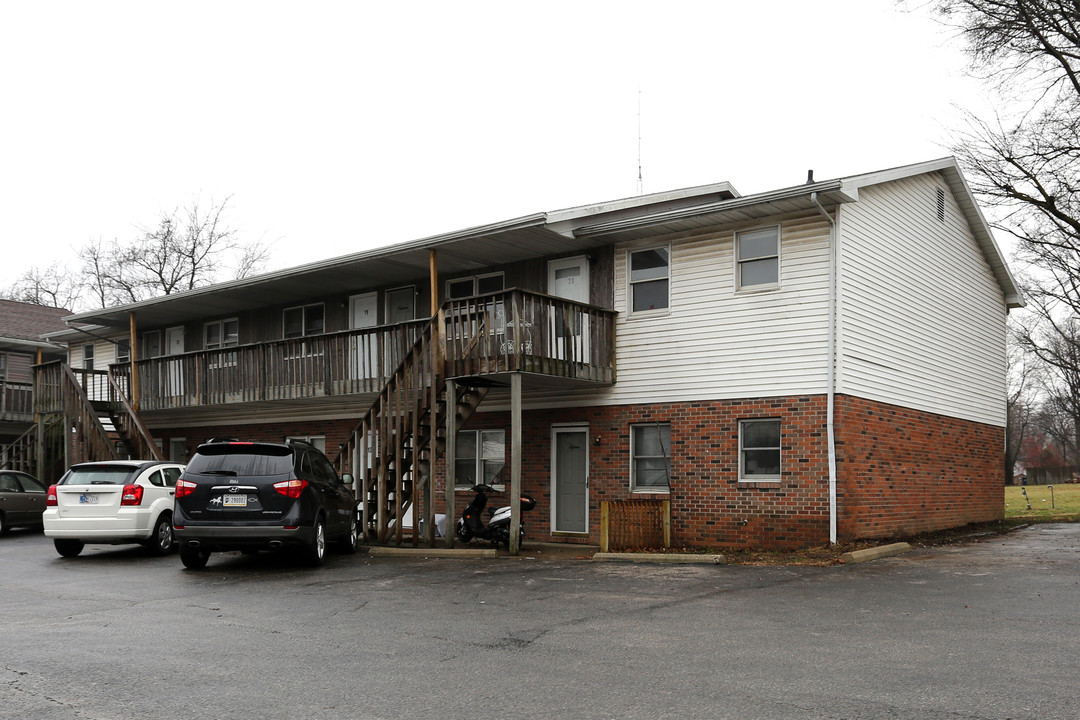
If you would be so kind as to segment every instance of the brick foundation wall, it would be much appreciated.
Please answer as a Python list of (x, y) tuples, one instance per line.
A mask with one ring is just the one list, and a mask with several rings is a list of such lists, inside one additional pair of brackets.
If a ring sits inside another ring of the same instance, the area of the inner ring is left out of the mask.
[[(524, 411), (523, 423), (522, 489), (537, 499), (537, 508), (523, 516), (529, 540), (598, 543), (601, 501), (637, 498), (671, 499), (673, 544), (684, 546), (723, 548), (794, 548), (826, 544), (829, 539), (828, 469), (825, 395), (665, 404)], [(885, 538), (1003, 517), (1002, 461), (1003, 429), (839, 395), (836, 400), (838, 467), (838, 539)], [(551, 432), (556, 424), (579, 424), (589, 429), (589, 536), (552, 535), (551, 528)], [(671, 423), (671, 492), (656, 495), (630, 492), (630, 425), (648, 422)], [(213, 435), (280, 442), (287, 435), (326, 435), (327, 454), (333, 459), (355, 422), (336, 420), (154, 430), (156, 438), (186, 437), (189, 450)], [(740, 483), (738, 479), (738, 421), (779, 417), (782, 422), (782, 479), (778, 482)], [(508, 413), (477, 413), (463, 429), (504, 429), (509, 464), (510, 427)], [(437, 462), (435, 497), (437, 512), (443, 512), (445, 462)], [(451, 517), (455, 518), (472, 494), (458, 491)], [(494, 506), (508, 502), (505, 493), (491, 497)]]
[(1004, 516), (1003, 486), (1004, 428), (965, 421), (847, 396), (836, 397), (836, 413), (838, 472), (839, 540), (892, 537), (998, 519)]

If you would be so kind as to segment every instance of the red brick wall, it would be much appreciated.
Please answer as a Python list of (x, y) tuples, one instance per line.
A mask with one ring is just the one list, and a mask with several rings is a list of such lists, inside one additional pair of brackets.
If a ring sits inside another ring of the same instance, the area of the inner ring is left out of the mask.
[[(537, 508), (523, 516), (529, 539), (541, 541), (598, 542), (601, 501), (646, 497), (671, 499), (673, 543), (684, 546), (793, 548), (825, 544), (830, 540), (825, 395), (810, 396), (628, 406), (525, 411), (523, 422), (523, 490), (537, 498)], [(838, 468), (838, 534), (840, 541), (895, 536), (1003, 517), (1002, 461), (1003, 429), (839, 395), (836, 401)], [(590, 442), (589, 538), (551, 535), (551, 425), (577, 422), (588, 426)], [(630, 426), (638, 422), (668, 422), (672, 425), (671, 494), (635, 494), (630, 491)], [(738, 480), (738, 421), (759, 418), (782, 419), (782, 481), (741, 484)], [(280, 441), (287, 435), (325, 435), (330, 459), (355, 425), (353, 420), (171, 429), (153, 433), (165, 439), (186, 436), (190, 449), (211, 436)], [(508, 413), (477, 413), (465, 429), (504, 428), (509, 462), (510, 429)], [(437, 464), (436, 507), (443, 512), (445, 463)], [(460, 491), (452, 514), (454, 518), (472, 494)], [(492, 504), (506, 503), (506, 495), (495, 495)]]
[(840, 540), (897, 536), (1004, 518), (1003, 486), (1004, 429), (846, 396), (836, 397), (839, 514), (838, 531)]

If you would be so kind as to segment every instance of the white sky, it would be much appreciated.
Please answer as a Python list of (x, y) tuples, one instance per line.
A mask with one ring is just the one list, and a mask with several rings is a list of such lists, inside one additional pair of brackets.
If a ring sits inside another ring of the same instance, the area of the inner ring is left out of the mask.
[(959, 45), (913, 1), (910, 14), (891, 0), (845, 0), (545, 2), (73, 2), (0, 0), (0, 248), (0, 287), (10, 286), (27, 268), (74, 259), (74, 249), (93, 239), (129, 239), (177, 206), (232, 197), (228, 219), (244, 238), (274, 240), (273, 269), (529, 214), (637, 194), (639, 102), (644, 191), (653, 192), (726, 180), (744, 194), (801, 184), (812, 167), (818, 181), (941, 157), (961, 115), (952, 105), (979, 102), (979, 85), (964, 76)]

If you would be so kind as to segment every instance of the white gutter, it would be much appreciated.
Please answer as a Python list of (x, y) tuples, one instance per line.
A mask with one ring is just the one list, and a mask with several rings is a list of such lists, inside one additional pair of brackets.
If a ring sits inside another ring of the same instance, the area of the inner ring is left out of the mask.
[(827, 376), (827, 444), (829, 475), (829, 522), (830, 544), (837, 544), (837, 488), (836, 455), (834, 424), (836, 353), (836, 258), (837, 232), (836, 223), (818, 201), (817, 193), (813, 192), (810, 197), (811, 202), (816, 206), (819, 212), (830, 224), (830, 242), (828, 324), (827, 353), (829, 366)]

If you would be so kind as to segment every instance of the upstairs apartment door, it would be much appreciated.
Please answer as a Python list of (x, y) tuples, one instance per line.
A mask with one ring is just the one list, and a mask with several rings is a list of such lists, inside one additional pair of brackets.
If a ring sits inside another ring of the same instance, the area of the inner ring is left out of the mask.
[[(166, 384), (167, 392), (170, 396), (177, 397), (184, 395), (183, 360), (177, 359), (166, 361)], [(183, 354), (185, 349), (184, 326), (177, 326), (165, 329), (165, 354), (169, 356), (178, 356)]]
[[(589, 336), (588, 317), (558, 307), (549, 321), (548, 332), (553, 339), (552, 348), (556, 358), (578, 362), (588, 362), (589, 354), (588, 340)], [(548, 294), (581, 303), (588, 303), (590, 298), (588, 257), (583, 256), (549, 261), (548, 266)]]
[[(351, 377), (361, 379), (375, 378), (379, 376), (378, 367), (378, 333), (365, 333), (353, 337), (351, 343)], [(350, 328), (355, 329), (373, 328), (378, 325), (378, 292), (372, 292), (350, 297)]]

